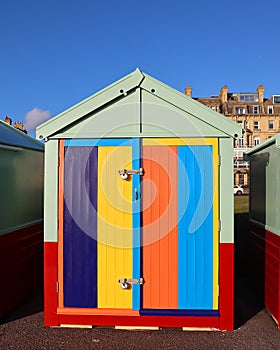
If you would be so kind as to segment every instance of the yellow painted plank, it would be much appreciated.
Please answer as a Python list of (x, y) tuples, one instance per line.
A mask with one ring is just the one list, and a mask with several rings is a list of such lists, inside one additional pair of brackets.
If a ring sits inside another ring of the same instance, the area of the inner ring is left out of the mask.
[(118, 282), (118, 278), (132, 278), (132, 178), (124, 182), (118, 174), (118, 170), (123, 169), (131, 169), (132, 147), (106, 147), (100, 146), (98, 152), (98, 308), (132, 308), (132, 290), (123, 290)]
[(219, 230), (219, 172), (219, 158), (218, 143), (218, 139), (212, 139), (213, 143), (212, 142), (213, 150), (213, 167), (214, 171), (213, 176), (213, 229), (213, 286), (213, 309), (218, 311), (219, 297)]
[(156, 146), (163, 145), (176, 146), (185, 145), (189, 146), (194, 145), (213, 145), (217, 143), (217, 138), (206, 138), (200, 137), (202, 138), (145, 138), (143, 141), (143, 146), (153, 146), (158, 145)]

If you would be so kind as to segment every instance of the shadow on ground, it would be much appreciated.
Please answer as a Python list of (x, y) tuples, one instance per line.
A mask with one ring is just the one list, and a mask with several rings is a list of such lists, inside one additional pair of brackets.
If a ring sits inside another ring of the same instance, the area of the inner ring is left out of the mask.
[(249, 265), (250, 261), (248, 235), (248, 223), (249, 217), (247, 212), (243, 214), (234, 214), (235, 228), (235, 328), (238, 328), (244, 324), (264, 308), (262, 298), (256, 296), (254, 289), (250, 280), (250, 269)]
[(30, 297), (25, 300), (25, 302), (20, 305), (12, 311), (2, 319), (0, 319), (0, 325), (5, 323), (29, 316), (43, 311), (43, 290), (41, 289), (36, 291), (30, 296)]

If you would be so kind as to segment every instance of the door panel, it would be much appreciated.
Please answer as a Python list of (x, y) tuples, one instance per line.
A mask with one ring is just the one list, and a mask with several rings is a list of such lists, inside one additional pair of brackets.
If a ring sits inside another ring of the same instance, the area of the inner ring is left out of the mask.
[(119, 278), (132, 278), (132, 180), (122, 180), (117, 171), (121, 169), (131, 169), (132, 165), (131, 161), (132, 155), (131, 147), (126, 147), (118, 146), (116, 147), (99, 147), (98, 152), (99, 161), (98, 162), (98, 233), (98, 308), (132, 308), (132, 290), (123, 290), (118, 282)]
[(179, 293), (178, 308), (183, 309), (212, 309), (213, 305), (213, 169), (212, 146), (178, 146), (178, 152), (179, 160), (180, 164), (178, 181), (180, 185), (179, 198), (179, 212), (180, 217), (178, 233), (178, 238), (180, 242), (178, 255), (179, 263), (178, 277), (179, 283), (178, 289)]
[[(97, 147), (65, 147), (64, 174), (65, 172), (64, 185), (64, 227), (63, 246), (64, 278), (60, 285), (64, 285), (64, 307), (97, 307), (97, 245), (96, 241), (97, 225), (97, 217), (96, 213), (97, 203)], [(80, 184), (84, 185), (82, 191)]]
[(177, 252), (178, 250), (177, 231), (177, 147), (159, 146), (145, 146), (143, 149), (143, 166), (145, 173), (142, 184), (143, 200), (143, 262), (143, 274), (145, 281), (143, 288), (143, 308), (160, 308), (165, 309), (172, 308), (177, 308), (177, 271), (178, 265)]
[(216, 139), (184, 139), (150, 139), (143, 141), (143, 165), (145, 172), (143, 180), (143, 259), (142, 263), (144, 280), (142, 305), (144, 309), (162, 309), (177, 310), (217, 310), (218, 306), (218, 192), (218, 148)]
[[(76, 140), (66, 141), (64, 165), (63, 172), (64, 182), (60, 191), (64, 191), (62, 235), (59, 239), (60, 253), (59, 259), (63, 262), (63, 270), (59, 298), (61, 307), (140, 310), (142, 314), (151, 312), (176, 313), (188, 310), (218, 310), (218, 144), (217, 139), (175, 139), (128, 139)], [(138, 169), (144, 167), (144, 175), (132, 174), (124, 181), (117, 172), (122, 169)], [(127, 289), (122, 289), (118, 279), (135, 279), (144, 278), (144, 284), (133, 284)]]

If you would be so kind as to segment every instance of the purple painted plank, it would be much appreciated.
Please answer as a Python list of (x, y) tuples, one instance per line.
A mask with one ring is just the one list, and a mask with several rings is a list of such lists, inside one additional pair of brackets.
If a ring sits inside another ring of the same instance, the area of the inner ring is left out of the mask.
[(98, 151), (97, 147), (66, 147), (65, 150), (64, 209), (64, 307), (85, 307), (92, 308), (97, 307), (97, 244), (96, 240), (97, 232), (97, 180), (98, 158)]

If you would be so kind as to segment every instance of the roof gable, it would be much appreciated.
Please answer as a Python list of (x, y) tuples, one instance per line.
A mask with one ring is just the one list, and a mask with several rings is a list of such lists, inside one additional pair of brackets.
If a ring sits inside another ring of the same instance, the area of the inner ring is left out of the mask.
[[(169, 137), (169, 132), (177, 134), (177, 130), (173, 130), (174, 124), (172, 117), (168, 117), (168, 113), (162, 113), (166, 116), (159, 120), (150, 120), (157, 112), (151, 113), (152, 106), (163, 107), (173, 111), (173, 115), (179, 112), (183, 124), (186, 117), (197, 125), (197, 129), (202, 127), (202, 137), (203, 135), (203, 130), (209, 132), (210, 129), (214, 129), (218, 136), (225, 134), (231, 137), (241, 136), (241, 127), (229, 119), (178, 91), (168, 86), (137, 69), (134, 72), (114, 83), (60, 114), (54, 118), (41, 125), (37, 129), (37, 137), (46, 139), (50, 137), (56, 137), (59, 133), (62, 138), (63, 133), (68, 129), (68, 137), (72, 137), (78, 133), (80, 129), (78, 123), (81, 127), (87, 118), (92, 118), (92, 124), (87, 126), (92, 132), (91, 136), (99, 136), (107, 130), (110, 130), (110, 123), (114, 124), (118, 123), (122, 124), (131, 122), (135, 125), (141, 124), (135, 135), (134, 130), (131, 136), (145, 136), (145, 127), (148, 131), (148, 125), (154, 122), (159, 129), (162, 122), (164, 128)], [(119, 112), (114, 115), (109, 113), (112, 106), (120, 108), (130, 108), (133, 102), (139, 111), (134, 110), (127, 113), (125, 111)], [(150, 127), (150, 132), (146, 131), (148, 136), (157, 136)], [(180, 136), (184, 136), (184, 130), (179, 122), (181, 132)], [(128, 114), (131, 116), (132, 120), (126, 119), (121, 119)], [(124, 136), (123, 131), (121, 131), (114, 136)], [(102, 130), (97, 131), (100, 124)], [(164, 130), (160, 136), (163, 136)]]

